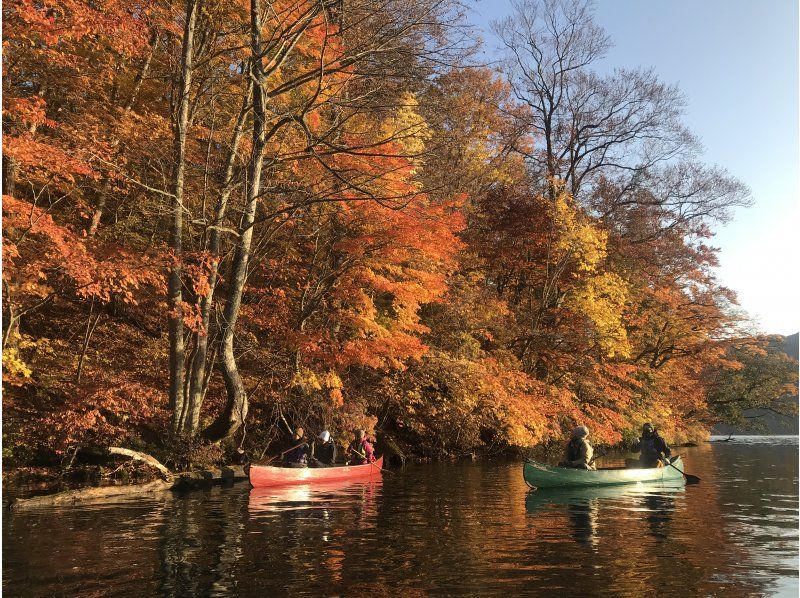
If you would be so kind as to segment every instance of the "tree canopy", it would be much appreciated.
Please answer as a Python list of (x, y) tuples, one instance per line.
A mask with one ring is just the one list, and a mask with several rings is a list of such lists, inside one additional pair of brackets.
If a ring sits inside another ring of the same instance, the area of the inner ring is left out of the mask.
[(428, 455), (503, 450), (559, 440), (572, 425), (587, 424), (600, 442), (619, 443), (648, 419), (674, 437), (697, 437), (719, 420), (737, 421), (746, 408), (769, 407), (797, 381), (791, 361), (774, 355), (769, 340), (752, 336), (737, 309), (735, 293), (717, 282), (713, 228), (749, 202), (748, 188), (724, 170), (704, 162), (698, 142), (682, 122), (684, 98), (649, 69), (620, 70), (601, 76), (593, 69), (611, 42), (593, 18), (591, 4), (577, 0), (525, 0), (496, 28), (506, 51), (501, 70), (476, 64), (473, 38), (458, 0), (190, 0), (153, 4), (116, 0), (10, 0), (4, 4), (3, 103), (3, 402), (5, 456), (16, 463), (53, 460), (73, 446), (122, 442), (169, 452), (182, 443), (209, 443), (259, 452), (292, 424), (345, 436), (355, 426), (379, 431)]

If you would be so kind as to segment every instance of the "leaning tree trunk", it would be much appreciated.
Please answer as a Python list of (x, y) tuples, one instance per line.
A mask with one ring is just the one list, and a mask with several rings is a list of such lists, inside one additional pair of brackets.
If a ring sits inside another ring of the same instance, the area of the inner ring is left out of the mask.
[[(151, 34), (149, 51), (143, 63), (136, 76), (133, 89), (128, 99), (122, 108), (124, 113), (130, 112), (137, 98), (142, 85), (149, 72), (150, 67), (158, 44), (158, 33), (155, 29)], [(88, 231), (88, 236), (93, 237), (96, 233), (98, 229), (107, 203), (107, 199), (111, 191), (111, 176), (107, 175), (101, 189)], [(118, 148), (120, 141), (119, 137), (112, 142), (113, 147)], [(121, 149), (118, 149), (115, 155), (115, 160), (118, 160), (122, 153)]]
[(247, 394), (237, 366), (234, 351), (234, 336), (246, 280), (255, 219), (260, 188), (266, 139), (265, 124), (265, 108), (266, 96), (264, 88), (265, 77), (261, 53), (261, 13), (260, 0), (251, 0), (251, 49), (252, 53), (251, 72), (253, 83), (253, 122), (252, 147), (248, 170), (247, 199), (240, 227), (240, 234), (231, 267), (228, 298), (223, 315), (222, 341), (219, 354), (221, 371), (226, 386), (227, 403), (223, 412), (206, 430), (204, 435), (214, 442), (232, 436), (245, 420), (249, 406)]
[(173, 177), (172, 222), (170, 245), (173, 253), (168, 282), (169, 304), (170, 309), (169, 320), (170, 386), (169, 392), (170, 404), (173, 410), (172, 427), (174, 433), (180, 433), (185, 405), (184, 378), (185, 368), (185, 358), (181, 271), (184, 198), (184, 185), (187, 131), (189, 118), (189, 95), (192, 79), (194, 40), (197, 6), (196, 0), (187, 0), (176, 117), (174, 131), (174, 152), (176, 160)]
[(234, 128), (224, 176), (223, 188), (217, 203), (214, 219), (209, 233), (209, 251), (214, 260), (209, 276), (208, 294), (201, 299), (200, 306), (203, 330), (195, 333), (195, 341), (196, 351), (190, 373), (190, 377), (187, 416), (184, 425), (187, 434), (194, 435), (198, 429), (206, 382), (206, 366), (208, 351), (208, 335), (214, 292), (217, 284), (220, 255), (220, 228), (224, 220), (233, 186), (233, 179), (238, 149), (243, 134), (245, 122), (251, 100), (250, 85), (244, 99)]

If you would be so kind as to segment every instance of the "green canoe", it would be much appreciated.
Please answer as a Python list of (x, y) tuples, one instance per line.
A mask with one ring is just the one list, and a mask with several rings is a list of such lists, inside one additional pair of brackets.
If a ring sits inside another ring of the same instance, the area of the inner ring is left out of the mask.
[(525, 462), (523, 473), (526, 483), (531, 487), (540, 488), (594, 487), (641, 483), (664, 482), (674, 483), (683, 481), (683, 476), (678, 470), (683, 471), (683, 460), (679, 457), (673, 461), (673, 467), (634, 469), (624, 468), (612, 468), (593, 470), (585, 470), (553, 466), (531, 460)]

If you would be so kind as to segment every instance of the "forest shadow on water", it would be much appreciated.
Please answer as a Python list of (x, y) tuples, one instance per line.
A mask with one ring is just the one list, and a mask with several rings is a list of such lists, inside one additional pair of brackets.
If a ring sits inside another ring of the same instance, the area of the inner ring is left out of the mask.
[(165, 596), (370, 595), (535, 595), (555, 594), (594, 595), (798, 595), (798, 437), (750, 438), (708, 444), (684, 450), (687, 471), (703, 478), (700, 485), (646, 485), (578, 491), (529, 492), (523, 480), (521, 463), (471, 463), (416, 465), (385, 474), (381, 482), (255, 490), (243, 485), (209, 490), (22, 513), (6, 513), (3, 522), (3, 592), (10, 596), (161, 595)]

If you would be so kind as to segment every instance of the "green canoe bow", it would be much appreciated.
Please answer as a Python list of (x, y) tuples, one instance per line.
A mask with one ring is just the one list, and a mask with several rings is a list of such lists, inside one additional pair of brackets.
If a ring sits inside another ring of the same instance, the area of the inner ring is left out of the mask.
[(530, 487), (541, 488), (597, 487), (639, 483), (666, 482), (674, 483), (683, 481), (683, 476), (678, 470), (683, 471), (683, 460), (679, 457), (673, 461), (674, 467), (632, 469), (624, 468), (618, 468), (591, 470), (585, 470), (553, 466), (531, 460), (525, 461), (523, 473), (526, 482)]

